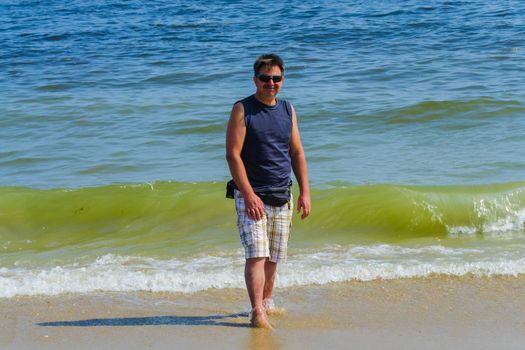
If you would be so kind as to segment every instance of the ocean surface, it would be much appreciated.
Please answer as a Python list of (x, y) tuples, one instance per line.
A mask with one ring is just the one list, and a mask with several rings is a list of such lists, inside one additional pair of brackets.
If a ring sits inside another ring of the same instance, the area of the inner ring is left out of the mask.
[(291, 101), (296, 109), (311, 180), (313, 208), (311, 217), (304, 221), (295, 219), (287, 263), (279, 267), (277, 288), (355, 280), (389, 279), (441, 275), (524, 275), (525, 269), (525, 1), (322, 1), (289, 1), (282, 5), (244, 1), (5, 1), (0, 2), (0, 293), (0, 297), (102, 291), (150, 291), (191, 292), (213, 288), (243, 288), (243, 254), (236, 229), (233, 202), (224, 197), (225, 183), (230, 177), (225, 160), (225, 127), (234, 102), (254, 92), (252, 65), (258, 55), (273, 51), (285, 59), (286, 77), (280, 96)]

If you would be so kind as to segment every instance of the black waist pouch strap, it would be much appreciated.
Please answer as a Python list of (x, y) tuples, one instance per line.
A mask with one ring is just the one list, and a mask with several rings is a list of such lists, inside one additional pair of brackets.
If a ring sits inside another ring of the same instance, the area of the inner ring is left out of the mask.
[(265, 204), (270, 205), (276, 207), (280, 207), (286, 204), (290, 201), (291, 196), (291, 192), (290, 187), (284, 189), (274, 190), (267, 192), (256, 193), (261, 199)]
[[(283, 206), (289, 202), (291, 198), (291, 185), (285, 188), (277, 188), (262, 192), (255, 192), (261, 199), (265, 204), (277, 207)], [(226, 197), (232, 199), (234, 198), (234, 192), (237, 188), (233, 180), (230, 180), (226, 186)]]

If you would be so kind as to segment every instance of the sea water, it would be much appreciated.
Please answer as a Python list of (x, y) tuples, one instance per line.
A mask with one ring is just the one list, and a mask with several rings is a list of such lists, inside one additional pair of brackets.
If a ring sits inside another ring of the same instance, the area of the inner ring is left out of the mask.
[(285, 79), (280, 96), (294, 104), (308, 163), (312, 192), (312, 215), (305, 221), (294, 219), (288, 262), (279, 267), (277, 287), (342, 281), (446, 275), (517, 275), (525, 273), (525, 120), (525, 72), (525, 3), (518, 1), (475, 1), (463, 2), (450, 1), (326, 2), (291, 1), (284, 4), (258, 4), (242, 1), (147, 2), (135, 1), (73, 2), (3, 1), (0, 5), (0, 216), (0, 297), (98, 291), (167, 291), (190, 292), (212, 288), (243, 288), (243, 255), (236, 228), (233, 202), (224, 197), (225, 183), (230, 177), (224, 151), (225, 128), (234, 102), (254, 92), (252, 63), (259, 54), (273, 51), (285, 58)]

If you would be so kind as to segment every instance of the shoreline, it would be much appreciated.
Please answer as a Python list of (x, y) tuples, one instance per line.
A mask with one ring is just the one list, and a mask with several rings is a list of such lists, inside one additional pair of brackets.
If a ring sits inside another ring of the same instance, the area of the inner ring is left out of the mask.
[(0, 332), (0, 349), (83, 349), (102, 348), (120, 349), (211, 348), (254, 349), (348, 348), (349, 344), (358, 348), (440, 349), (448, 347), (465, 349), (520, 348), (525, 340), (525, 276), (513, 277), (460, 277), (432, 276), (434, 277), (390, 280), (358, 281), (275, 289), (274, 299), (278, 308), (284, 308), (286, 312), (269, 317), (275, 331), (249, 329), (246, 313), (249, 307), (248, 298), (243, 289), (211, 290), (189, 294), (177, 293), (112, 293), (68, 294), (53, 296), (2, 298), (0, 302), (2, 325)]

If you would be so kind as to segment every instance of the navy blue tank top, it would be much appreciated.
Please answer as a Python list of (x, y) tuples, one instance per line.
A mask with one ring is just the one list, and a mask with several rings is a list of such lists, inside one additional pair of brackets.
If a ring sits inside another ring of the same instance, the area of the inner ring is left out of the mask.
[(277, 100), (274, 106), (265, 105), (253, 95), (242, 100), (245, 116), (246, 134), (241, 156), (247, 172), (248, 178), (255, 192), (270, 192), (288, 187), (291, 183), (291, 170), (290, 143), (292, 128), (292, 109), (290, 104), (283, 100)]

